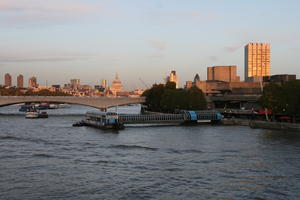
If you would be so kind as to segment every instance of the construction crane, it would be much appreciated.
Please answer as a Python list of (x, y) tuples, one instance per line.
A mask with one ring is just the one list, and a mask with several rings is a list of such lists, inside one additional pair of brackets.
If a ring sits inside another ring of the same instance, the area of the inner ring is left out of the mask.
[(139, 79), (141, 82), (146, 88), (147, 89), (149, 89), (148, 85), (140, 78)]

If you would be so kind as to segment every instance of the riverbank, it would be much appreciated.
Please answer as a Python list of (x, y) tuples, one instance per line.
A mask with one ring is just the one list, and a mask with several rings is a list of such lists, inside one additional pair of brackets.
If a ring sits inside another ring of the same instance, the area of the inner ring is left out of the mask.
[(233, 118), (227, 119), (229, 118), (226, 118), (221, 120), (222, 125), (233, 125), (248, 126), (252, 128), (257, 128), (270, 129), (281, 130), (296, 131), (300, 131), (300, 124), (294, 123), (275, 122), (271, 122), (254, 120), (243, 119)]

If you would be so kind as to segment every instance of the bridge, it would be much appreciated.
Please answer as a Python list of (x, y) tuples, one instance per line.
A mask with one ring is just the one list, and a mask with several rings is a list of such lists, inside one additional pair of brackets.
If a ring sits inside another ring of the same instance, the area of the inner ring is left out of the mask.
[(39, 102), (58, 103), (62, 103), (75, 104), (97, 108), (102, 110), (105, 109), (112, 107), (131, 104), (144, 103), (146, 98), (142, 97), (133, 98), (129, 97), (86, 97), (64, 96), (0, 96), (0, 107), (7, 106), (15, 104), (24, 103)]

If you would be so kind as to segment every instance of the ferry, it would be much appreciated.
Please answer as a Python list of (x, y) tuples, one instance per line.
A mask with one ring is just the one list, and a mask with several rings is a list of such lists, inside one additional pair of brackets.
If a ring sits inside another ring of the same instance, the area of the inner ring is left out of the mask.
[[(92, 112), (88, 112), (86, 115), (86, 119), (82, 121), (83, 125), (97, 127), (95, 128), (106, 129), (113, 129), (117, 130), (124, 129), (124, 124), (119, 122), (119, 117), (117, 113), (111, 112), (98, 112), (96, 113)], [(73, 126), (76, 126), (78, 124), (73, 124)]]

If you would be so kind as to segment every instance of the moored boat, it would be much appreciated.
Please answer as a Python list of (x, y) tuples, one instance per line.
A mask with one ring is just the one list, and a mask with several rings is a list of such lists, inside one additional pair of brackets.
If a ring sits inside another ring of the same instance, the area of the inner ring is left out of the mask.
[(26, 111), (25, 118), (30, 118), (31, 119), (35, 118), (39, 118), (39, 111), (36, 110), (36, 109), (33, 109)]

